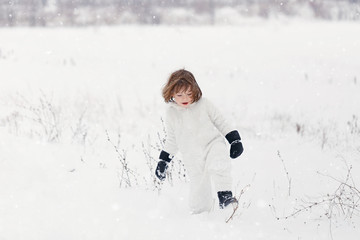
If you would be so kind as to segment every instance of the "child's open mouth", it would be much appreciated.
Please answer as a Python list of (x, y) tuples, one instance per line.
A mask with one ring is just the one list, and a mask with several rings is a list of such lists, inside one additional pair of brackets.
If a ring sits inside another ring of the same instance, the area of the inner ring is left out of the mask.
[(185, 102), (181, 104), (185, 105), (188, 105), (190, 103), (188, 102)]

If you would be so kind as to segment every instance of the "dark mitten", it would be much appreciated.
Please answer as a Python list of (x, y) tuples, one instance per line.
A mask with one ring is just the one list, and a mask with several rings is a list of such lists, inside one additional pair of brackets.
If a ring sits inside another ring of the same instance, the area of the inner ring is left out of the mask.
[(155, 174), (160, 180), (164, 180), (166, 176), (166, 171), (168, 167), (168, 163), (172, 160), (172, 157), (170, 157), (170, 154), (164, 151), (161, 151), (159, 158), (161, 160), (158, 163), (155, 173)]
[(159, 161), (156, 169), (155, 174), (158, 178), (160, 180), (164, 180), (166, 177), (166, 171), (168, 167), (168, 166), (167, 162), (166, 162), (162, 160), (160, 161)]
[(227, 140), (231, 145), (230, 150), (230, 156), (231, 158), (235, 158), (239, 157), (242, 153), (244, 149), (243, 150), (243, 145), (242, 145), (240, 136), (238, 132), (239, 131), (233, 130), (235, 131), (232, 131), (225, 136)]

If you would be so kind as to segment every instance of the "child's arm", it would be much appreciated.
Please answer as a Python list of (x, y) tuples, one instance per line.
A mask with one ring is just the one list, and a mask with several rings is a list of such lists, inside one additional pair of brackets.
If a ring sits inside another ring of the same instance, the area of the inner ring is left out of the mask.
[(159, 157), (160, 161), (159, 161), (156, 169), (155, 174), (160, 180), (164, 180), (166, 176), (166, 171), (168, 167), (168, 164), (176, 153), (178, 149), (177, 148), (175, 135), (173, 125), (174, 123), (171, 117), (171, 113), (169, 109), (166, 114), (165, 125), (166, 131), (167, 137), (166, 137), (164, 149), (161, 152)]
[(177, 152), (178, 151), (174, 129), (174, 120), (173, 111), (172, 113), (171, 109), (167, 109), (165, 120), (165, 127), (166, 135), (165, 145), (163, 151), (164, 151), (170, 155), (174, 156)]
[(210, 118), (213, 123), (217, 129), (218, 129), (231, 145), (230, 152), (230, 157), (232, 158), (236, 158), (242, 154), (243, 150), (243, 146), (241, 142), (241, 138), (239, 133), (234, 127), (230, 125), (217, 108), (210, 102), (206, 100), (207, 111)]
[(227, 134), (235, 129), (223, 116), (219, 110), (208, 100), (206, 99), (202, 99), (205, 101), (206, 107), (207, 112), (212, 122), (215, 126), (220, 132), (223, 136), (226, 136)]

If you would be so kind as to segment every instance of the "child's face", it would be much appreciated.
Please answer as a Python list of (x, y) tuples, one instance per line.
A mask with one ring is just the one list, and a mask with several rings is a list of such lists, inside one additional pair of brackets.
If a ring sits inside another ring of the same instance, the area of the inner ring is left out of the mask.
[(185, 108), (187, 107), (193, 102), (192, 93), (190, 89), (186, 90), (184, 90), (177, 93), (173, 96), (174, 101), (180, 106)]

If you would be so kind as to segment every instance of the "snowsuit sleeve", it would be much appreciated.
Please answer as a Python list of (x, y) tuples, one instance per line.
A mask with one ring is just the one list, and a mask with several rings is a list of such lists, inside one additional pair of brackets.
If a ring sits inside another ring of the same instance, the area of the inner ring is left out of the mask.
[(163, 150), (173, 156), (177, 153), (178, 149), (175, 135), (174, 126), (174, 117), (170, 108), (168, 109), (167, 109), (165, 117), (165, 124), (166, 136), (165, 145)]
[(207, 112), (212, 122), (215, 126), (220, 132), (223, 136), (225, 136), (230, 132), (236, 129), (233, 126), (228, 122), (226, 118), (224, 118), (220, 111), (209, 101), (206, 99), (204, 99), (205, 101)]

